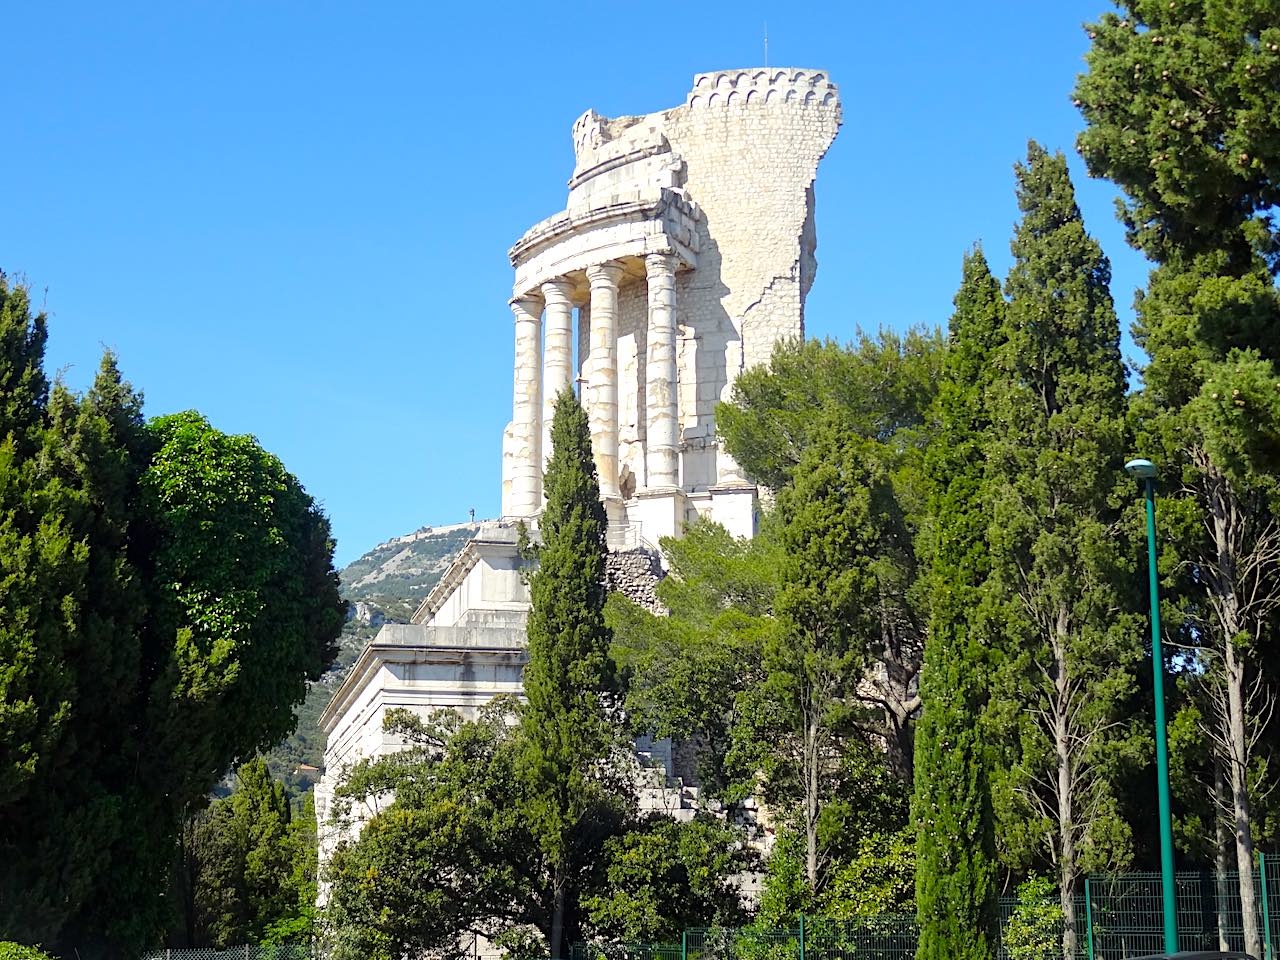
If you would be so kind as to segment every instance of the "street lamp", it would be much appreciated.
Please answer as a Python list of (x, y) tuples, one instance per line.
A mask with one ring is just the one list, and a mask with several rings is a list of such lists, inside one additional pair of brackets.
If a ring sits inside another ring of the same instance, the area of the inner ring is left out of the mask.
[(1154, 463), (1145, 459), (1134, 459), (1125, 464), (1126, 472), (1143, 482), (1146, 504), (1149, 567), (1154, 701), (1159, 822), (1160, 832), (1164, 949), (1166, 953), (1176, 953), (1178, 949), (1176, 914), (1176, 887), (1175, 883), (1164, 687), (1164, 666), (1160, 626), (1156, 542), (1154, 479), (1157, 471)]

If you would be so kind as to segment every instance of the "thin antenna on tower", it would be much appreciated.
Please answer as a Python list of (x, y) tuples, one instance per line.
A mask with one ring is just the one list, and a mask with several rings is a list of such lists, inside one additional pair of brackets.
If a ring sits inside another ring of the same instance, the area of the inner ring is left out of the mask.
[(768, 67), (768, 35), (767, 20), (764, 24), (764, 65), (767, 70)]

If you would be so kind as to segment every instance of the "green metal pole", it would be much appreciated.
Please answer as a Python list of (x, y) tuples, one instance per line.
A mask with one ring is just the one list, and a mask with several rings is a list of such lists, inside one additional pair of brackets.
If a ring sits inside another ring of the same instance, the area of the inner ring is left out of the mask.
[(1258, 851), (1259, 873), (1262, 897), (1262, 914), (1264, 933), (1264, 960), (1274, 960), (1274, 952), (1272, 944), (1269, 914), (1268, 892), (1268, 881), (1266, 872), (1265, 855), (1262, 851)]
[(1094, 932), (1091, 907), (1092, 906), (1091, 889), (1091, 878), (1086, 875), (1085, 882), (1085, 898), (1087, 933), (1087, 952), (1088, 960), (1095, 960), (1095, 955)]
[(1178, 940), (1176, 916), (1176, 889), (1173, 846), (1164, 686), (1164, 665), (1159, 614), (1154, 477), (1147, 476), (1145, 480), (1149, 566), (1154, 699), (1162, 887), (1164, 950), (1168, 953), (1178, 953)]
[(799, 920), (799, 960), (805, 960), (805, 934), (804, 915), (801, 913)]
[(681, 960), (688, 960), (687, 941), (688, 931), (686, 930), (682, 932), (681, 953)]

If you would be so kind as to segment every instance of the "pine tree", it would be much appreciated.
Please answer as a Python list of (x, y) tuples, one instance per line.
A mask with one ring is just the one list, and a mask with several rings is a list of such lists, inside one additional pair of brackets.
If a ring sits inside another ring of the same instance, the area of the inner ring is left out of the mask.
[(613, 743), (612, 728), (606, 716), (604, 697), (614, 684), (609, 650), (611, 635), (603, 619), (606, 594), (606, 516), (599, 492), (586, 414), (569, 388), (557, 397), (551, 431), (552, 453), (545, 474), (546, 505), (539, 524), (538, 568), (530, 578), (531, 609), (527, 629), (529, 659), (524, 674), (525, 705), (521, 723), (525, 745), (520, 767), (533, 795), (534, 829), (551, 871), (553, 915), (549, 948), (553, 957), (560, 957), (568, 935), (576, 934), (576, 912), (571, 916), (570, 896), (580, 824), (599, 796), (596, 771), (609, 756)]
[(1118, 819), (1108, 777), (1123, 700), (1131, 694), (1141, 628), (1133, 616), (1123, 613), (1133, 574), (1123, 566), (1132, 557), (1112, 531), (1118, 522), (1125, 449), (1125, 376), (1119, 348), (1119, 327), (1109, 290), (1110, 264), (1083, 225), (1064, 157), (1032, 143), (1026, 163), (1017, 165), (1019, 207), (1023, 215), (1011, 243), (1015, 261), (1005, 288), (1009, 300), (990, 398), (992, 428), (986, 448), (991, 509), (988, 541), (991, 553), (994, 614), (1002, 624), (1006, 660), (1001, 673), (1005, 729), (1017, 730), (1016, 761), (1005, 784), (1007, 812), (1049, 825), (1038, 837), (1057, 871), (1064, 915), (1063, 956), (1075, 956), (1075, 893), (1083, 862), (1104, 866), (1127, 857), (1127, 827)]
[(980, 618), (980, 590), (990, 571), (986, 547), (983, 446), (989, 429), (986, 398), (992, 375), (992, 356), (1003, 334), (1004, 304), (999, 285), (979, 248), (964, 259), (963, 280), (955, 300), (943, 376), (935, 408), (939, 428), (926, 456), (925, 472), (933, 484), (929, 505), (934, 525), (931, 615), (921, 682), (922, 713), (916, 731), (914, 819), (917, 832), (916, 902), (920, 933), (917, 960), (993, 960), (996, 946), (996, 858), (989, 775), (982, 720), (987, 698), (986, 672), (990, 669), (988, 625)]
[(1184, 606), (1183, 642), (1197, 649), (1194, 671), (1214, 749), (1212, 782), (1204, 785), (1223, 805), (1215, 834), (1218, 871), (1225, 874), (1232, 859), (1238, 872), (1245, 950), (1259, 956), (1262, 946), (1253, 881), (1255, 798), (1251, 785), (1260, 748), (1280, 749), (1266, 730), (1278, 683), (1269, 673), (1277, 640), (1276, 615), (1280, 605), (1280, 554), (1275, 517), (1280, 509), (1280, 405), (1274, 385), (1280, 378), (1280, 295), (1274, 283), (1280, 268), (1280, 236), (1274, 211), (1280, 195), (1280, 15), (1274, 0), (1167, 4), (1119, 0), (1120, 9), (1088, 27), (1093, 44), (1075, 95), (1088, 124), (1079, 146), (1092, 174), (1112, 179), (1126, 194), (1121, 214), (1130, 242), (1157, 264), (1139, 306), (1133, 337), (1149, 356), (1134, 409), (1142, 452), (1176, 480), (1162, 490), (1162, 517), (1174, 517), (1184, 537), (1165, 536), (1161, 569), (1188, 573), (1175, 579), (1166, 600)]

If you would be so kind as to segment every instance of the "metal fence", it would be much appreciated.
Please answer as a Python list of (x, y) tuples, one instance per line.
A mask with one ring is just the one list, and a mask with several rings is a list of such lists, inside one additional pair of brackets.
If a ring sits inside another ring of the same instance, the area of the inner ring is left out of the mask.
[[(574, 944), (567, 960), (910, 960), (915, 954), (919, 930), (912, 914), (884, 914), (843, 920), (805, 918), (792, 929), (702, 928), (686, 930), (678, 943), (650, 944)], [(1163, 951), (1161, 878), (1156, 872), (1087, 877), (1076, 903), (1077, 960), (1122, 960)], [(1177, 875), (1177, 915), (1181, 950), (1243, 950), (1243, 926), (1237, 873), (1184, 872)], [(1262, 960), (1280, 960), (1280, 855), (1259, 857), (1259, 867), (1251, 879), (1257, 893), (1257, 918), (1264, 945)], [(1019, 905), (1017, 899), (1007, 898), (1000, 901), (999, 928), (1002, 935)], [(1060, 946), (1049, 951), (1047, 960), (1059, 960)], [(1001, 943), (998, 955), (1004, 960), (1010, 956)], [(1060, 924), (1055, 939), (1061, 942)]]
[(141, 960), (312, 960), (320, 955), (311, 945), (242, 945), (220, 949), (208, 947), (164, 949), (145, 954)]

